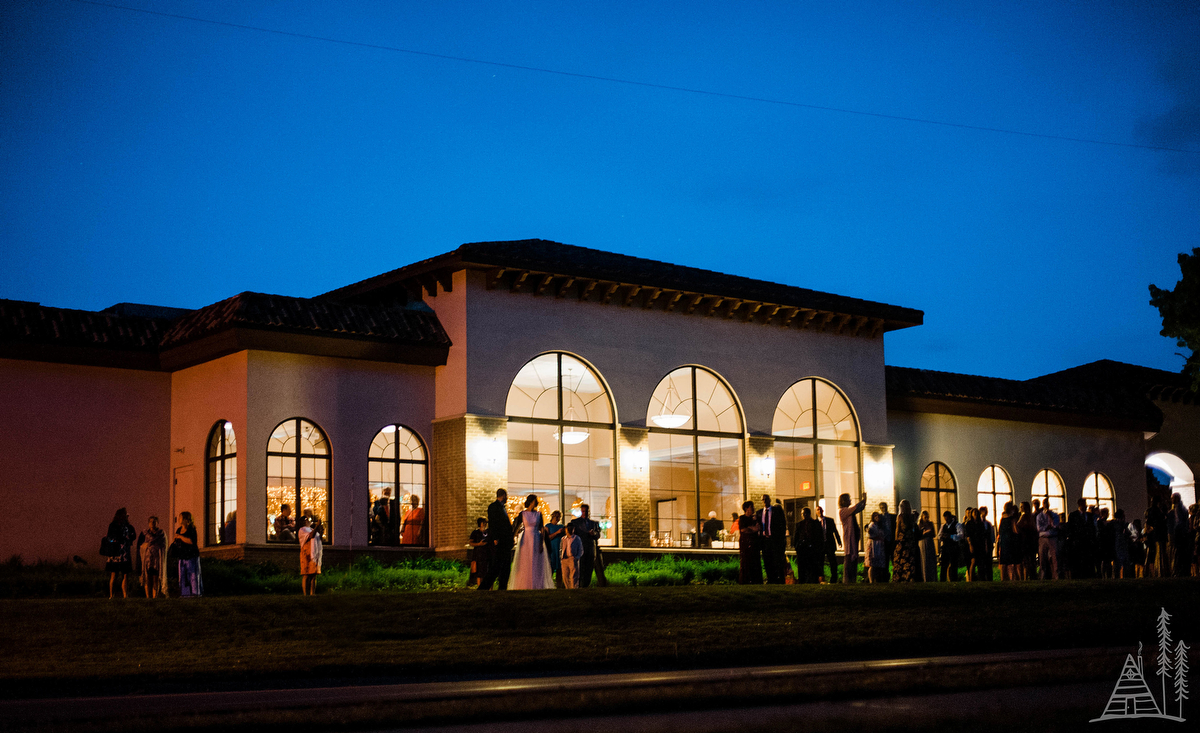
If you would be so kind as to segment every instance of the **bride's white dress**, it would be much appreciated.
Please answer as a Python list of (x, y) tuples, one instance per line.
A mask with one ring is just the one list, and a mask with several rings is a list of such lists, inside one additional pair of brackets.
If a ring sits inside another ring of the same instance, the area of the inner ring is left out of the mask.
[(540, 512), (523, 511), (517, 516), (523, 528), (516, 545), (507, 588), (511, 590), (554, 589), (554, 583), (549, 561), (548, 552), (539, 530), (543, 528), (543, 520)]

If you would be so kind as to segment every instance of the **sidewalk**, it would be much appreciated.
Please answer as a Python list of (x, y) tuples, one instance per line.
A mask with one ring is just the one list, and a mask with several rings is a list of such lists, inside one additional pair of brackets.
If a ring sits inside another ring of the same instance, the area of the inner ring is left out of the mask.
[(336, 722), (340, 725), (389, 727), (406, 724), (493, 721), (535, 714), (605, 715), (704, 708), (745, 701), (760, 705), (956, 692), (1116, 679), (1128, 648), (1099, 648), (1073, 650), (779, 666), (362, 686), (61, 699), (0, 701), (0, 729), (74, 730), (81, 724), (92, 730), (161, 730), (178, 727), (261, 728), (263, 724)]

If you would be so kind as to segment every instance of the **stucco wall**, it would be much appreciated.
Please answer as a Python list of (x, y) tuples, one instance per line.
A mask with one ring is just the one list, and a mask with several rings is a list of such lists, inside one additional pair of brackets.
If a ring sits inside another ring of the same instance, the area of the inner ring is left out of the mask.
[[(202, 546), (206, 544), (205, 521), (206, 446), (211, 430), (219, 419), (232, 422), (236, 447), (238, 518), (246, 515), (246, 495), (244, 490), (249, 444), (245, 442), (247, 425), (247, 397), (248, 352), (240, 352), (173, 373), (171, 377), (171, 410), (170, 456), (173, 488), (171, 499), (174, 517), (184, 510), (192, 512)], [(238, 542), (245, 542), (246, 528), (244, 521), (237, 521)], [(164, 527), (173, 528), (174, 522), (165, 522)]]
[[(370, 443), (381, 428), (392, 423), (404, 424), (418, 433), (428, 449), (432, 442), (435, 391), (434, 368), (345, 359), (254, 351), (248, 352), (247, 428), (239, 438), (239, 454), (245, 450), (245, 493), (245, 540), (253, 544), (266, 541), (266, 448), (271, 433), (281, 421), (299, 416), (316, 423), (325, 433), (331, 445), (333, 481), (333, 546), (367, 545), (367, 460)], [(433, 523), (439, 508), (431, 503), (428, 520)]]
[[(453, 339), (458, 333), (450, 362), (439, 376), (439, 396), (465, 388), (467, 413), (503, 416), (510, 383), (523, 364), (545, 350), (563, 350), (575, 353), (592, 363), (610, 385), (621, 423), (643, 422), (653, 389), (668, 372), (684, 364), (695, 363), (716, 371), (729, 382), (745, 411), (748, 431), (769, 433), (776, 405), (788, 386), (805, 377), (821, 376), (837, 384), (848, 396), (859, 416), (866, 442), (884, 442), (886, 432), (883, 339), (832, 335), (698, 315), (597, 303), (486, 288), (483, 272), (455, 273), (454, 291), (427, 298)], [(458, 410), (448, 400), (446, 410)]]
[(1141, 432), (1106, 430), (903, 411), (888, 411), (890, 440), (895, 446), (893, 455), (897, 500), (908, 499), (916, 509), (920, 507), (920, 479), (926, 465), (938, 460), (951, 468), (957, 484), (959, 513), (967, 506), (977, 506), (977, 483), (986, 466), (997, 463), (1012, 477), (1015, 500), (1019, 502), (1031, 499), (1034, 476), (1042, 469), (1054, 469), (1062, 476), (1069, 509), (1081, 496), (1085, 477), (1094, 470), (1103, 473), (1113, 482), (1117, 507), (1125, 508), (1127, 519), (1141, 517), (1146, 507), (1144, 440)]
[(7, 430), (0, 452), (0, 502), (5, 514), (4, 531), (0, 533), (0, 559), (19, 553), (28, 563), (37, 559), (62, 561), (78, 555), (94, 566), (103, 562), (97, 550), (116, 509), (125, 506), (136, 529), (144, 528), (147, 516), (156, 515), (168, 524), (170, 376), (161, 373), (0, 359), (0, 422)]

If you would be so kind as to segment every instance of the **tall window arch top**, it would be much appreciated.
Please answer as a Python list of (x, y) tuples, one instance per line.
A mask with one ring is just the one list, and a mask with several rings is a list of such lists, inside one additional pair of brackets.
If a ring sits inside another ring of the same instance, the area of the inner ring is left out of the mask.
[(824, 380), (812, 378), (802, 380), (792, 385), (779, 401), (773, 419), (772, 434), (779, 437), (812, 438), (831, 440), (858, 441), (859, 433), (853, 412), (847, 399), (837, 388)]
[(692, 430), (738, 434), (743, 433), (743, 425), (739, 409), (732, 393), (722, 380), (708, 370), (693, 366), (686, 366), (673, 371), (663, 378), (652, 394), (647, 414), (647, 427), (654, 428)]
[(610, 397), (602, 382), (589, 366), (577, 358), (565, 353), (549, 353), (540, 356), (527, 363), (518, 373), (510, 388), (506, 404), (506, 414), (510, 417), (532, 418), (581, 422), (613, 423), (613, 412)]
[(232, 544), (236, 542), (237, 530), (236, 506), (237, 478), (236, 453), (237, 447), (234, 429), (229, 421), (221, 420), (216, 423), (210, 433), (206, 457), (206, 504), (205, 545)]
[(1065, 486), (1060, 475), (1052, 469), (1042, 469), (1035, 477), (1032, 487), (1032, 498), (1040, 500), (1044, 506), (1048, 504), (1053, 511), (1060, 514), (1066, 510)]
[(988, 520), (994, 524), (998, 521), (999, 513), (1006, 503), (1013, 500), (1013, 487), (1011, 479), (1006, 471), (1000, 466), (994, 464), (984, 469), (978, 483), (978, 508), (988, 507)]
[(1108, 508), (1111, 516), (1115, 511), (1115, 494), (1113, 486), (1108, 477), (1101, 473), (1093, 472), (1086, 477), (1082, 497), (1091, 505)]
[(943, 512), (949, 511), (957, 517), (957, 488), (953, 474), (946, 464), (939, 462), (933, 462), (926, 467), (922, 475), (920, 484), (922, 507), (922, 511), (929, 511), (931, 520), (936, 524), (941, 524)]
[(313, 526), (322, 533), (325, 542), (332, 542), (331, 487), (331, 465), (329, 444), (326, 435), (317, 425), (303, 418), (291, 418), (279, 424), (272, 433), (268, 443), (267, 458), (267, 540), (273, 542), (296, 542), (296, 518), (307, 514), (313, 518)]
[(591, 519), (600, 523), (599, 545), (610, 546), (616, 543), (616, 513), (615, 476), (616, 434), (615, 413), (610, 396), (599, 374), (579, 358), (563, 352), (553, 352), (537, 356), (520, 369), (510, 387), (506, 403), (508, 419), (508, 484), (510, 517), (520, 510), (527, 494), (536, 494), (547, 524), (552, 521), (551, 512), (560, 511), (564, 523), (581, 516), (584, 503), (588, 506)]
[(428, 545), (427, 488), (428, 463), (425, 447), (418, 434), (399, 423), (383, 427), (372, 441), (368, 453), (368, 485), (370, 501), (367, 510), (369, 544), (386, 546), (407, 545), (424, 546)]

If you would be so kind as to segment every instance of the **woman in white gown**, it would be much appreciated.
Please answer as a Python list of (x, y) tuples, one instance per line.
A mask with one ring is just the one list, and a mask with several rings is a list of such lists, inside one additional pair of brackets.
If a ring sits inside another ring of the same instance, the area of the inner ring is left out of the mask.
[(545, 532), (542, 514), (536, 510), (538, 498), (534, 493), (527, 497), (524, 510), (518, 514), (513, 526), (517, 534), (515, 550), (508, 585), (508, 590), (550, 589), (555, 588), (545, 541)]

